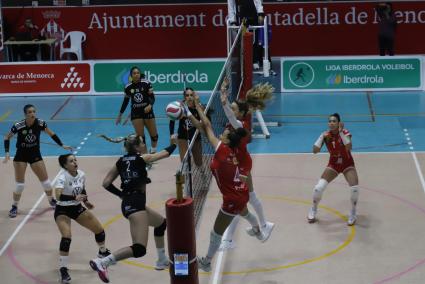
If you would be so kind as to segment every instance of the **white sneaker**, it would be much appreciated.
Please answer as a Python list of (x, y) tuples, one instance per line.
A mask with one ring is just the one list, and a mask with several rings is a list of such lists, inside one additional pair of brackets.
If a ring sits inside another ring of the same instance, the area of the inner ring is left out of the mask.
[(98, 275), (101, 280), (106, 283), (109, 283), (109, 279), (108, 274), (107, 267), (102, 264), (101, 259), (97, 258), (90, 261), (90, 265), (93, 270), (98, 272)]
[(255, 237), (262, 242), (265, 242), (267, 240), (266, 236), (264, 232), (258, 228), (249, 227), (245, 229), (249, 236)]
[(235, 243), (236, 242), (231, 239), (222, 239), (221, 244), (219, 248), (219, 251), (224, 251), (228, 250), (233, 249), (236, 247)]
[[(267, 241), (269, 238), (273, 229), (275, 224), (271, 222), (265, 222), (267, 223), (263, 226), (262, 226), (260, 230), (263, 232), (264, 238), (263, 242)], [(246, 231), (249, 236), (256, 236), (257, 234), (257, 233), (253, 227), (248, 227), (247, 226)]]
[(316, 217), (317, 213), (317, 209), (316, 209), (312, 207), (309, 212), (307, 218), (307, 219), (309, 223), (313, 223), (317, 221)]
[(253, 65), (253, 69), (256, 70), (260, 69), (259, 63), (254, 63)]
[(356, 222), (357, 220), (357, 216), (356, 214), (352, 212), (348, 217), (347, 225), (349, 226), (353, 226)]
[(211, 262), (206, 259), (208, 258), (204, 257), (198, 257), (198, 268), (206, 272), (210, 272), (211, 270)]
[(169, 268), (169, 261), (166, 257), (165, 259), (159, 260), (159, 259), (156, 261), (155, 270), (163, 270)]
[(269, 238), (272, 232), (275, 225), (274, 223), (270, 222), (266, 222), (266, 225), (262, 227), (261, 228), (262, 232), (263, 231), (265, 238), (263, 242), (267, 241)]

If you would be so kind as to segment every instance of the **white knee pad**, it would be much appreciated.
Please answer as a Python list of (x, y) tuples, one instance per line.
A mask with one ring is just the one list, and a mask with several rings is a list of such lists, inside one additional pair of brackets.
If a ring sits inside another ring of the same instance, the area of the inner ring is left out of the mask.
[(24, 183), (21, 183), (17, 182), (16, 185), (15, 193), (19, 194), (23, 194), (22, 193), (24, 190)]
[(313, 200), (318, 202), (319, 201), (321, 200), (322, 196), (322, 195), (328, 184), (328, 182), (324, 179), (320, 179), (316, 185), (315, 184), (313, 195)]
[(350, 187), (351, 191), (351, 202), (354, 204), (356, 204), (358, 200), (359, 196), (359, 189), (358, 185), (355, 185)]
[(50, 190), (52, 190), (52, 185), (50, 180), (46, 180), (42, 182), (41, 183), (41, 184), (43, 188), (45, 191)]

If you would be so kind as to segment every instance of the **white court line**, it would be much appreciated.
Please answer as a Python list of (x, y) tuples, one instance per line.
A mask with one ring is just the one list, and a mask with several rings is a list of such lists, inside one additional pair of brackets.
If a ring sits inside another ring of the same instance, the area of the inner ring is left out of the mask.
[(21, 222), (10, 237), (9, 238), (1, 249), (0, 252), (0, 256), (5, 252), (16, 236), (22, 228), (27, 222), (43, 199), (45, 195), (44, 191), (43, 194), (42, 194), (34, 205), (26, 216)]
[[(216, 262), (212, 270), (212, 278), (210, 282), (212, 284), (217, 284), (221, 283), (222, 273), (222, 271), (224, 267), (225, 258), (225, 254), (226, 250), (222, 250), (218, 252)], [(222, 237), (222, 241), (224, 239), (228, 239), (228, 234), (229, 230), (226, 230)]]
[[(29, 212), (17, 227), (15, 230), (0, 250), (0, 257), (5, 252), (19, 232), (28, 221), (41, 202), (45, 196), (45, 195), (44, 191), (42, 194), (36, 202)], [(53, 186), (56, 183), (57, 177), (61, 174), (63, 170), (60, 170), (56, 177), (54, 179), (52, 183)]]
[(413, 152), (411, 153), (414, 161), (419, 178), (420, 181), (422, 186), (423, 191), (425, 192), (425, 182), (424, 177), (422, 173), (421, 167), (419, 163), (415, 152)]

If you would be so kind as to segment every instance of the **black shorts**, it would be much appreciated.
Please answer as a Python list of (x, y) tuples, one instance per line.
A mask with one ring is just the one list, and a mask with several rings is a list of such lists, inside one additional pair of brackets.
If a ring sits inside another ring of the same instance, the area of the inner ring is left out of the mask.
[(29, 150), (22, 150), (18, 149), (14, 157), (14, 160), (12, 161), (19, 162), (25, 162), (31, 164), (35, 163), (36, 162), (41, 161), (43, 160), (39, 149)]
[(131, 112), (131, 120), (140, 119), (151, 119), (155, 118), (155, 116), (153, 110), (147, 113), (144, 112), (144, 109), (140, 109), (134, 110), (134, 108)]
[(123, 195), (121, 207), (122, 213), (125, 218), (127, 218), (132, 214), (140, 211), (144, 211), (146, 208), (146, 194), (141, 192), (135, 192), (127, 195)]
[(54, 219), (56, 220), (57, 217), (61, 215), (63, 215), (67, 216), (72, 219), (76, 220), (86, 209), (80, 204), (76, 205), (74, 205), (66, 206), (56, 205), (55, 211), (54, 214)]
[[(195, 131), (189, 131), (189, 133), (186, 132), (188, 131), (184, 131), (182, 132), (178, 132), (178, 136), (177, 137), (178, 139), (187, 140), (192, 140), (193, 137), (195, 133)], [(199, 133), (196, 139), (197, 141), (200, 140), (201, 140), (201, 136)]]

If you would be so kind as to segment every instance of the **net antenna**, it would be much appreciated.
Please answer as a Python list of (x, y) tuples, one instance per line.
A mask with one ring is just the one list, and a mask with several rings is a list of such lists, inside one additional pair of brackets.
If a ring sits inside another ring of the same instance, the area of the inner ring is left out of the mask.
[[(212, 178), (212, 174), (209, 168), (210, 163), (214, 155), (215, 151), (208, 141), (206, 137), (197, 130), (194, 135), (189, 144), (188, 149), (177, 171), (184, 176), (185, 181), (184, 196), (193, 198), (194, 206), (195, 227), (198, 228), (202, 211), (210, 186)], [(204, 112), (210, 120), (215, 134), (217, 137), (223, 132), (228, 121), (223, 110), (220, 99), (220, 90), (222, 83), (226, 77), (229, 81), (229, 97), (230, 101), (234, 101), (237, 97), (243, 81), (243, 68), (242, 64), (243, 44), (243, 29), (239, 28), (236, 33), (230, 50), (213, 90), (210, 95), (207, 103)], [(202, 165), (197, 165), (190, 160), (194, 153), (193, 149), (197, 140), (199, 141), (198, 135), (201, 135), (200, 149), (196, 151), (202, 153)]]

